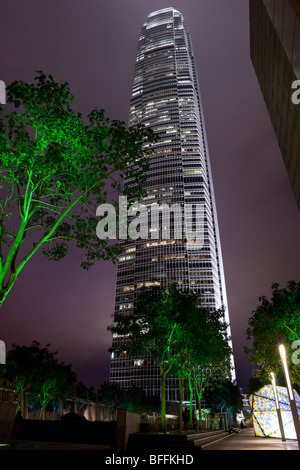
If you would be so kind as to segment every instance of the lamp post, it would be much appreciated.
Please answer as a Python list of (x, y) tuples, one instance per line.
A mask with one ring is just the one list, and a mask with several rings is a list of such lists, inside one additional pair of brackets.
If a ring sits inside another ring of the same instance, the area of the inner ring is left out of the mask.
[(284, 442), (286, 441), (283, 424), (280, 407), (277, 389), (276, 384), (275, 376), (273, 372), (271, 372), (271, 378), (273, 389), (275, 402), (278, 419), (282, 442)]
[(282, 364), (283, 371), (289, 398), (294, 424), (298, 442), (299, 449), (300, 451), (300, 424), (298, 412), (295, 400), (294, 392), (290, 378), (290, 375), (287, 360), (285, 347), (283, 341), (281, 337), (278, 338), (279, 351)]

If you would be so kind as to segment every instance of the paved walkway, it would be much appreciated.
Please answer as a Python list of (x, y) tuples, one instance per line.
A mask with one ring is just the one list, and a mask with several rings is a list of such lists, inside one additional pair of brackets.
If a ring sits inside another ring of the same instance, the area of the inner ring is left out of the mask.
[(236, 434), (233, 436), (228, 437), (219, 442), (206, 447), (202, 450), (265, 450), (299, 450), (298, 442), (293, 440), (287, 440), (286, 442), (282, 442), (281, 439), (271, 438), (261, 438), (255, 436), (253, 428), (247, 428)]
[[(202, 451), (221, 450), (256, 450), (299, 450), (298, 442), (294, 440), (288, 440), (283, 443), (280, 439), (270, 438), (265, 438), (255, 437), (253, 428), (247, 428), (216, 443), (203, 448)], [(0, 445), (0, 450), (46, 450), (50, 451), (57, 450), (85, 450), (83, 451), (95, 450), (107, 452), (111, 452), (112, 449), (108, 446), (104, 446), (84, 444), (53, 443), (47, 442), (11, 441), (6, 445)]]

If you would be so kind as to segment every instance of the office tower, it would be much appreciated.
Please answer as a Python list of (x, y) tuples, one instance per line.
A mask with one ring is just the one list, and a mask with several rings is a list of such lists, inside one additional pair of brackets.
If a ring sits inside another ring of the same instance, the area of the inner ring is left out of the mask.
[[(146, 23), (142, 27), (138, 42), (129, 118), (129, 127), (141, 123), (152, 128), (159, 136), (159, 141), (152, 146), (150, 158), (150, 167), (145, 185), (146, 195), (141, 202), (150, 209), (154, 203), (168, 205), (179, 204), (187, 221), (188, 216), (184, 209), (190, 204), (202, 204), (205, 213), (204, 236), (204, 244), (195, 245), (194, 240), (185, 238), (177, 239), (171, 234), (169, 239), (164, 239), (161, 233), (152, 233), (148, 240), (130, 240), (123, 245), (123, 253), (120, 257), (118, 265), (115, 319), (119, 316), (133, 311), (136, 297), (142, 287), (158, 286), (165, 289), (172, 282), (185, 289), (192, 289), (201, 294), (205, 306), (214, 309), (226, 306), (225, 322), (229, 322), (219, 234), (210, 163), (203, 114), (195, 64), (190, 37), (182, 14), (171, 7), (148, 14)], [(160, 392), (160, 373), (149, 357), (131, 358), (125, 353), (117, 358), (113, 353), (111, 361), (110, 382), (118, 383), (123, 387), (134, 385), (141, 387), (150, 395)], [(176, 402), (178, 390), (176, 378), (169, 378), (167, 385), (167, 400)], [(112, 341), (121, 341), (116, 336)]]
[(250, 0), (250, 32), (251, 58), (272, 123), (279, 145), (299, 210), (300, 208), (300, 105), (293, 102), (292, 97), (296, 90), (291, 86), (300, 79), (300, 0)]

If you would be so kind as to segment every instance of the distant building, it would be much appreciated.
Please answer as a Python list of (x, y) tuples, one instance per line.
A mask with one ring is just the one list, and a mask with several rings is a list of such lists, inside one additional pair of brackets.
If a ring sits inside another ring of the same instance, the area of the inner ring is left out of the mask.
[(297, 92), (293, 86), (300, 88), (300, 38), (300, 0), (250, 0), (250, 36), (251, 58), (275, 132), (296, 200), (300, 211), (300, 103), (292, 102), (292, 96)]

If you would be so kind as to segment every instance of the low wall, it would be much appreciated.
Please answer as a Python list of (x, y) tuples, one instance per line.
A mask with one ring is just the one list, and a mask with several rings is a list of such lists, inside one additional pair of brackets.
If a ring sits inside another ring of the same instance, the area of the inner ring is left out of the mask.
[(128, 442), (129, 434), (139, 432), (140, 430), (141, 416), (124, 409), (118, 409), (118, 415), (116, 431), (116, 443), (115, 445), (117, 450), (126, 450)]
[(17, 438), (19, 440), (33, 441), (50, 442), (59, 442), (85, 444), (104, 445), (114, 447), (115, 442), (116, 422), (92, 421), (88, 421), (83, 418), (83, 420), (65, 421), (24, 420)]
[(0, 441), (6, 441), (11, 439), (13, 428), (17, 404), (15, 403), (4, 402), (0, 402)]

